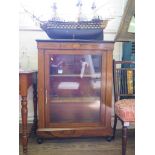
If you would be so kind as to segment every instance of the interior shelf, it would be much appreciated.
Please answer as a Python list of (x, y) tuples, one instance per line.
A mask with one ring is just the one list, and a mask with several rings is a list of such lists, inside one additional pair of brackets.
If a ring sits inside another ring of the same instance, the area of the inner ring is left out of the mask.
[(52, 102), (55, 103), (85, 103), (92, 102), (90, 103), (95, 102), (100, 102), (100, 97), (51, 97), (51, 104)]
[[(79, 74), (53, 74), (55, 75), (50, 75), (50, 77), (80, 77), (82, 76)], [(86, 74), (81, 77), (86, 77), (96, 78), (100, 78), (101, 76), (101, 74)]]

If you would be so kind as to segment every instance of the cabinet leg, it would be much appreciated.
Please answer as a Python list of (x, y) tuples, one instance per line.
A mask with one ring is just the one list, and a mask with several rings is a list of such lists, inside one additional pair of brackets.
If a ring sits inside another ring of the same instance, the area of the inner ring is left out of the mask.
[(38, 144), (42, 144), (44, 140), (42, 139), (44, 138), (39, 137), (38, 136), (37, 141)]
[(107, 136), (106, 139), (106, 141), (111, 142), (113, 138), (113, 136)]
[(22, 106), (21, 110), (22, 116), (22, 137), (23, 151), (25, 154), (27, 151), (28, 138), (27, 131), (27, 116), (28, 112), (27, 105), (27, 96), (22, 96), (21, 104)]

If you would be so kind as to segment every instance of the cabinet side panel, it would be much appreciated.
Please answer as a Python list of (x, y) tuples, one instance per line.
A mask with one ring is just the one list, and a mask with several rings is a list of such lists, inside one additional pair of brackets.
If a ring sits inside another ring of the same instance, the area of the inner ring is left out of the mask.
[(44, 58), (45, 67), (44, 71), (45, 75), (45, 88), (44, 86), (45, 90), (45, 99), (46, 97), (45, 102), (45, 110), (46, 112), (44, 116), (45, 116), (45, 121), (44, 119), (45, 123), (45, 127), (48, 127), (50, 122), (49, 119), (50, 115), (49, 111), (50, 107), (50, 86), (51, 88), (50, 83), (50, 71), (49, 73), (50, 66), (49, 57), (50, 59), (50, 54), (46, 52), (46, 49), (45, 52), (45, 57), (44, 55), (45, 60)]
[(38, 113), (39, 119), (38, 124), (39, 126), (37, 127), (41, 128), (44, 128), (45, 124), (44, 111), (44, 51), (40, 49), (38, 49)]
[(105, 115), (106, 102), (105, 98), (106, 86), (106, 51), (103, 51), (102, 54), (102, 72), (101, 87), (101, 115), (99, 116), (101, 116), (100, 120), (101, 118), (101, 123), (105, 126), (106, 119), (105, 121), (106, 118)]
[(106, 68), (107, 72), (106, 70), (107, 73), (106, 78), (106, 125), (107, 127), (111, 127), (111, 116), (112, 100), (112, 51), (108, 51), (106, 54), (107, 63), (106, 64), (107, 67)]

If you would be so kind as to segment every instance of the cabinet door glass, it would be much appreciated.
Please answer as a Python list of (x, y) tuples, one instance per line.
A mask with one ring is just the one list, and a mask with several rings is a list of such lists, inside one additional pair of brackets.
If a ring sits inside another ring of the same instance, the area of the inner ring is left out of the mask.
[(102, 59), (101, 55), (63, 55), (56, 54), (50, 55), (49, 86), (49, 99), (50, 97), (49, 104), (49, 119), (51, 123), (85, 123), (100, 122), (101, 87), (101, 79)]

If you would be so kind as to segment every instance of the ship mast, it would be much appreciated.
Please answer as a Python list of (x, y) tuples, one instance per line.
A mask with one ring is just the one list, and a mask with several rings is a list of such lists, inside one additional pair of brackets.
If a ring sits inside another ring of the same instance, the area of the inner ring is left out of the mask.
[(53, 20), (55, 21), (58, 20), (57, 10), (57, 6), (56, 2), (53, 2), (52, 9), (53, 14), (52, 19)]
[(91, 19), (95, 19), (96, 17), (96, 7), (95, 0), (92, 4), (92, 7), (91, 8), (93, 12), (93, 18)]
[(78, 21), (81, 21), (82, 19), (82, 0), (78, 0), (77, 5), (75, 5), (79, 8), (78, 17)]

